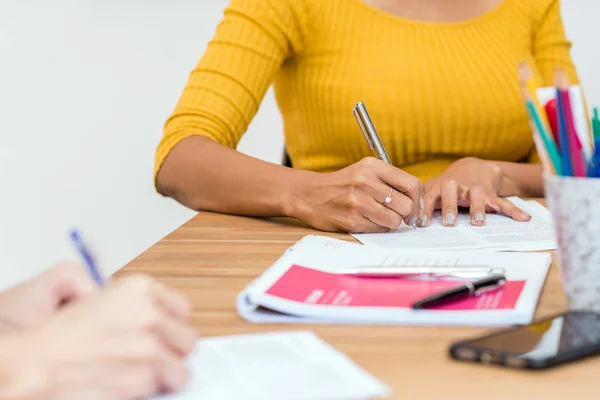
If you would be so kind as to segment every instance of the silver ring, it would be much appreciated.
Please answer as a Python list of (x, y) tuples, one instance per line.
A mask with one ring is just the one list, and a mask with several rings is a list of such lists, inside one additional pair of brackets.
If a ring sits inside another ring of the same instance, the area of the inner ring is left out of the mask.
[(388, 196), (385, 198), (384, 203), (387, 204), (391, 203), (392, 199), (393, 188), (390, 185), (390, 190)]

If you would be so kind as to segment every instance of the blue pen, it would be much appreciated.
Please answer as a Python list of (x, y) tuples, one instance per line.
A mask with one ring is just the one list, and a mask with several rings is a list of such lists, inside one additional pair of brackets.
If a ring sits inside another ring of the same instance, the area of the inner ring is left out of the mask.
[(600, 178), (600, 138), (597, 138), (594, 142), (594, 153), (592, 156), (592, 161), (594, 164), (594, 169), (590, 175), (591, 177), (596, 178)]
[(77, 230), (72, 230), (69, 235), (73, 243), (83, 259), (91, 275), (98, 285), (104, 285), (104, 279), (100, 271), (92, 254), (89, 249), (85, 244), (80, 234)]

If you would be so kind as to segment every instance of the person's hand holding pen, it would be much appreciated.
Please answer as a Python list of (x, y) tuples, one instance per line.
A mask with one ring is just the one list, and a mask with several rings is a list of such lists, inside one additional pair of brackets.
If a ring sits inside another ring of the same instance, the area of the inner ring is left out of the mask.
[(320, 175), (303, 186), (303, 190), (296, 194), (297, 198), (292, 215), (318, 229), (329, 231), (341, 231), (355, 233), (385, 232), (400, 226), (403, 221), (414, 227), (419, 210), (420, 183), (417, 179), (382, 161), (374, 158), (366, 158), (339, 171)]
[(185, 322), (191, 308), (185, 298), (146, 276), (130, 276), (111, 282), (105, 289), (65, 305), (51, 317), (32, 327), (15, 333), (0, 336), (0, 350), (2, 357), (0, 364), (0, 398), (39, 399), (84, 399), (95, 400), (138, 399), (162, 392), (170, 392), (181, 388), (187, 381), (188, 371), (185, 361), (186, 357), (193, 349), (196, 337), (195, 331)]
[(138, 399), (162, 392), (176, 391), (186, 383), (188, 376), (186, 357), (193, 349), (197, 335), (187, 321), (191, 308), (189, 302), (181, 295), (145, 275), (128, 276), (106, 284), (92, 255), (77, 234), (70, 235), (90, 272), (80, 265), (70, 264), (58, 267), (0, 296), (0, 317), (10, 329), (0, 332), (0, 398), (39, 399)]
[(363, 104), (359, 102), (353, 111), (368, 142), (376, 152), (379, 159), (369, 157), (336, 172), (315, 175), (313, 180), (302, 185), (302, 189), (295, 194), (296, 200), (288, 214), (318, 229), (356, 233), (385, 232), (398, 227), (404, 222), (414, 227), (421, 207), (421, 182), (415, 177), (391, 165)]

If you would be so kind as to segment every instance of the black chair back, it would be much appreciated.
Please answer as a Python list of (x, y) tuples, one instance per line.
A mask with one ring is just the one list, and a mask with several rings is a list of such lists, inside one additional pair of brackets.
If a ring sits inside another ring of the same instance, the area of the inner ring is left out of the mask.
[(286, 149), (284, 149), (283, 160), (283, 166), (290, 167), (288, 168), (293, 168), (292, 164)]

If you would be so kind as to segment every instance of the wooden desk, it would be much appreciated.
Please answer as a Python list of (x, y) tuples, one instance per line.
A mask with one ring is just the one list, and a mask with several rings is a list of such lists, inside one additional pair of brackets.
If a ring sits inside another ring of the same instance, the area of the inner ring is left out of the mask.
[[(242, 289), (276, 260), (284, 251), (303, 236), (315, 232), (289, 220), (265, 220), (201, 213), (157, 243), (119, 272), (142, 272), (147, 273), (184, 292), (193, 301), (194, 309), (192, 320), (200, 335), (207, 336), (295, 329), (311, 329), (331, 344), (347, 354), (359, 364), (391, 386), (394, 391), (393, 399), (431, 399), (440, 400), (487, 399), (583, 399), (598, 398), (593, 389), (598, 385), (599, 358), (591, 359), (567, 366), (543, 372), (514, 371), (497, 367), (455, 362), (447, 357), (448, 345), (457, 338), (483, 333), (484, 329), (441, 327), (306, 325), (271, 325), (246, 323), (235, 312), (235, 297)], [(537, 316), (543, 316), (564, 310), (566, 304), (556, 267), (552, 267), (540, 301)], [(352, 240), (348, 235), (330, 234), (335, 237)]]

